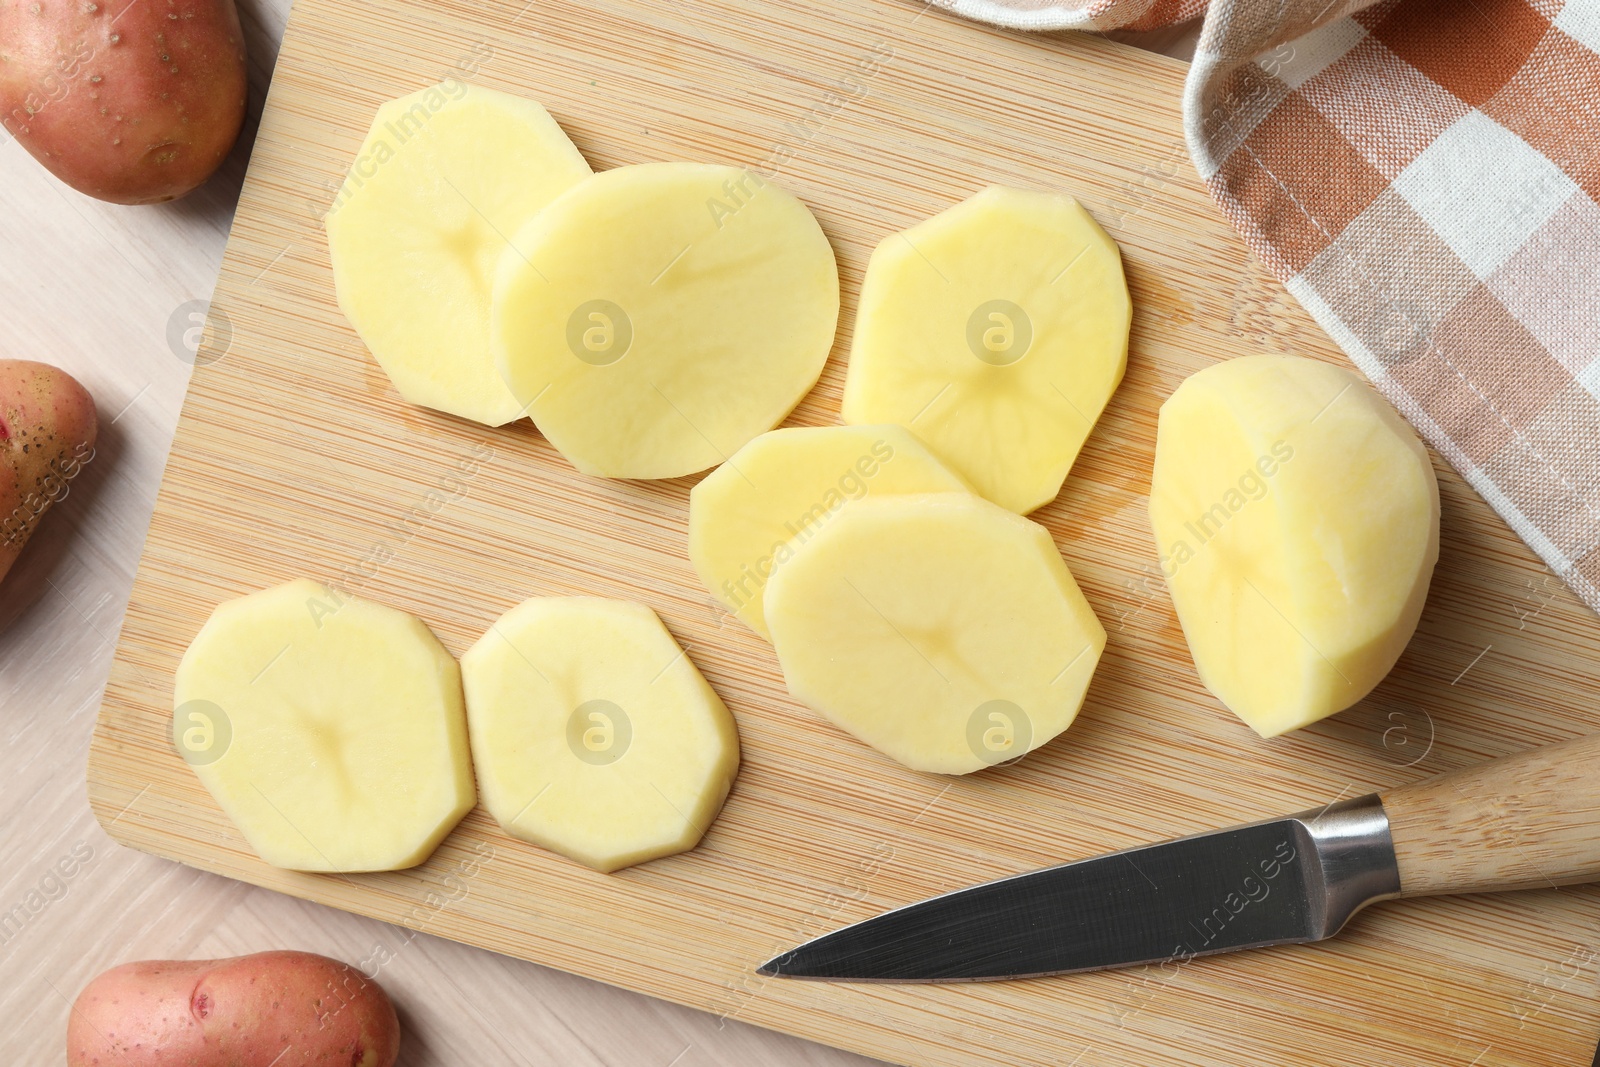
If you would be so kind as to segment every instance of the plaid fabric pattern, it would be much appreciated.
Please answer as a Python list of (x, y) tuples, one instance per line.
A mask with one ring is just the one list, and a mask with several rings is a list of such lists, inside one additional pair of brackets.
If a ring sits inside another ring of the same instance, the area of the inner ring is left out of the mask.
[[(1251, 247), (1368, 377), (1583, 599), (1600, 612), (1600, 28), (1600, 0), (1333, 0), (1212, 0), (1185, 91), (1185, 126), (1191, 157), (1217, 201)], [(1158, 4), (1109, 2), (1078, 7), (1098, 27), (1145, 19)], [(1033, 0), (988, 0), (1036, 13)]]

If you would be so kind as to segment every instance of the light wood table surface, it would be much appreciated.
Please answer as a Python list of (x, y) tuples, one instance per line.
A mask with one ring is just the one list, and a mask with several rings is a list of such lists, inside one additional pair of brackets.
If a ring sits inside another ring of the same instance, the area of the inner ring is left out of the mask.
[[(96, 396), (102, 429), (96, 458), (53, 510), (0, 590), (0, 938), (0, 1060), (30, 1066), (62, 1063), (69, 1003), (87, 980), (104, 968), (135, 959), (221, 957), (274, 948), (298, 948), (358, 962), (382, 946), (397, 954), (380, 975), (402, 1013), (404, 1067), (561, 1064), (565, 1067), (703, 1067), (752, 1063), (841, 1067), (869, 1060), (543, 968), (204, 874), (113, 844), (90, 815), (82, 781), (87, 746), (191, 367), (181, 340), (213, 286), (289, 4), (287, 0), (240, 0), (251, 62), (252, 117), (230, 161), (202, 190), (175, 204), (135, 209), (102, 204), (61, 186), (0, 130), (0, 293), (5, 294), (2, 357), (44, 360), (68, 369)], [(1122, 39), (1181, 57), (1191, 54), (1196, 29), (1192, 26)]]

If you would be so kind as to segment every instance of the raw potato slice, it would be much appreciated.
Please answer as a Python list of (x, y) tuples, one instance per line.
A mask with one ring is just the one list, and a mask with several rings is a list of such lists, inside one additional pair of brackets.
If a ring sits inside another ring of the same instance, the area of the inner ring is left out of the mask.
[(899, 423), (909, 427), (978, 492), (1020, 515), (1053, 500), (1125, 369), (1131, 307), (1117, 246), (1072, 197), (991, 186), (967, 200), (879, 244), (871, 257), (863, 286), (842, 409), (846, 423)]
[(1386, 402), (1349, 371), (1304, 358), (1252, 355), (1216, 364), (1188, 378), (1161, 408), (1149, 509), (1163, 570), (1201, 679), (1219, 699), (1262, 736), (1282, 734), (1347, 708), (1366, 695), (1392, 668), (1417, 626), (1438, 552), (1439, 493), (1429, 457), (1413, 431)]
[(549, 441), (583, 473), (620, 478), (666, 478), (694, 473), (723, 461), (756, 435), (777, 425), (816, 382), (833, 344), (840, 298), (833, 250), (802, 202), (747, 170), (711, 165), (660, 163), (612, 169), (575, 188), (526, 225), (502, 258), (494, 289), (493, 338), (501, 374)]
[(263, 860), (275, 866), (304, 871), (347, 872), (401, 869), (422, 863), (475, 802), (459, 671), (455, 661), (423, 623), (405, 612), (335, 591), (310, 580), (296, 580), (218, 605), (185, 653), (175, 676), (174, 741), (185, 759)]
[(764, 598), (767, 619), (790, 693), (860, 739), (914, 770), (961, 774), (1022, 756), (1066, 730), (1077, 714), (1105, 643), (1105, 633), (1044, 528), (969, 493), (870, 497), (843, 510), (769, 580)]
[(595, 598), (533, 598), (510, 610), (461, 658), (472, 748), (485, 806), (507, 832), (605, 872), (694, 848), (719, 811), (739, 765), (738, 735), (731, 715), (651, 609), (638, 604)]
[(689, 558), (709, 591), (758, 634), (768, 637), (761, 596), (769, 574), (816, 534), (847, 502), (871, 495), (967, 491), (967, 486), (927, 450), (910, 432), (899, 426), (783, 428), (757, 437), (697, 485), (690, 494)]
[(591, 175), (587, 163), (543, 107), (533, 101), (453, 80), (383, 104), (325, 220), (339, 306), (405, 400), (493, 426), (512, 421), (524, 413), (495, 369), (489, 346), (490, 291), (496, 266), (509, 236), (559, 194)]

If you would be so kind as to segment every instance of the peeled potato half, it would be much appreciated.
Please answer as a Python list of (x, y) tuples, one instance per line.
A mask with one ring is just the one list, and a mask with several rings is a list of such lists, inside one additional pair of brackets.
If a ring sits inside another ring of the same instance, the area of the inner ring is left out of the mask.
[(541, 431), (581, 472), (614, 478), (669, 478), (693, 473), (723, 462), (754, 436), (777, 425), (817, 380), (833, 343), (839, 303), (838, 275), (832, 250), (815, 219), (798, 199), (748, 170), (715, 165), (658, 163), (607, 170), (568, 192), (521, 228), (500, 262), (493, 296), (493, 345), (500, 373)]
[(1392, 668), (1417, 626), (1439, 550), (1439, 496), (1432, 465), (1417, 435), (1393, 408), (1352, 372), (1307, 358), (1251, 355), (1218, 363), (1189, 377), (1161, 407), (1149, 508), (1163, 571), (1201, 679), (1224, 704), (1264, 737), (1281, 734), (1347, 708), (1366, 695)]

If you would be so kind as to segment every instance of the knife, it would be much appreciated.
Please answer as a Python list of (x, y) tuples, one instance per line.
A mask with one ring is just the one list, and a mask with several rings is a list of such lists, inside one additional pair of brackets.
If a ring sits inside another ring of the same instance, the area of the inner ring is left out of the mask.
[(1282, 818), (1162, 842), (987, 882), (908, 905), (813, 939), (761, 965), (762, 975), (838, 981), (939, 982), (1013, 979), (1172, 961), (1249, 948), (1323, 940), (1338, 933), (1355, 911), (1388, 898), (1498, 891), (1600, 881), (1600, 734), (1501, 758), (1410, 785)]

